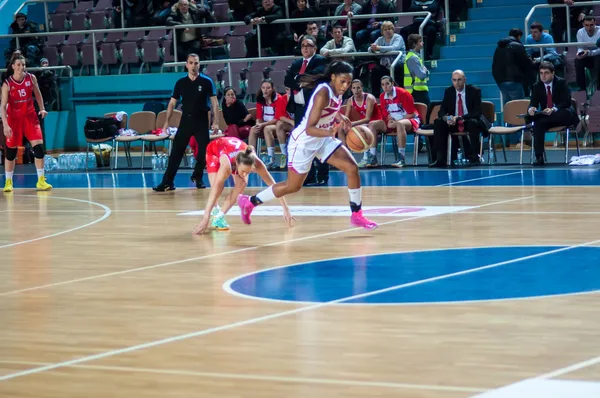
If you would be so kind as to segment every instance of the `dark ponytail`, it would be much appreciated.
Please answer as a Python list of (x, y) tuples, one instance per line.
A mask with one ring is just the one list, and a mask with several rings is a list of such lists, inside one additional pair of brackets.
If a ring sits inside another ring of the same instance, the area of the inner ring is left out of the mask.
[(329, 83), (331, 79), (331, 75), (348, 74), (352, 74), (353, 68), (350, 64), (344, 61), (334, 61), (328, 65), (323, 74), (313, 75), (303, 75), (298, 79), (299, 83), (304, 83), (305, 87), (309, 88), (313, 88), (322, 83)]
[(236, 163), (245, 165), (250, 166), (254, 166), (256, 158), (255, 150), (253, 146), (249, 145), (244, 151), (239, 152), (236, 156)]

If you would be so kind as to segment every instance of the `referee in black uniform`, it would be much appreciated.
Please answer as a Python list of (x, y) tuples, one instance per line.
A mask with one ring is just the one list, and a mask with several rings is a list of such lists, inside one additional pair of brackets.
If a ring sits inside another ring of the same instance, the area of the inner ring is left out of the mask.
[(209, 142), (209, 111), (212, 110), (213, 118), (212, 130), (217, 131), (219, 127), (218, 118), (218, 102), (214, 82), (206, 75), (199, 73), (200, 65), (200, 60), (197, 54), (189, 54), (187, 58), (187, 65), (188, 75), (178, 80), (175, 85), (168, 107), (164, 129), (168, 129), (168, 123), (177, 102), (181, 97), (182, 103), (182, 118), (175, 137), (167, 168), (161, 183), (152, 190), (160, 192), (175, 190), (174, 179), (186, 149), (192, 136), (196, 138), (198, 145), (198, 153), (192, 179), (196, 184), (196, 188), (206, 188), (202, 181), (205, 165), (206, 149)]

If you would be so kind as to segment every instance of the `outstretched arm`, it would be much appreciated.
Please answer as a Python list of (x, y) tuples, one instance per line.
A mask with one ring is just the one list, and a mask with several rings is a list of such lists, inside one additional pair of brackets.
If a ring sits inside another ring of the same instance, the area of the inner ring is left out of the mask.
[(224, 188), (225, 182), (231, 174), (231, 167), (228, 159), (226, 155), (222, 155), (220, 158), (220, 166), (213, 186), (211, 186), (209, 197), (205, 209), (202, 221), (197, 225), (193, 232), (195, 234), (200, 234), (204, 232), (208, 226), (211, 212)]

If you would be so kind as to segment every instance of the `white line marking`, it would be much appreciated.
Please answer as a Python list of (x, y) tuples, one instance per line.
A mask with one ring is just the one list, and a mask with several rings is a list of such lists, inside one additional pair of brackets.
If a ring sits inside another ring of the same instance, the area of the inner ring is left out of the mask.
[(571, 365), (542, 375), (534, 377), (533, 379), (550, 379), (588, 367), (600, 364), (600, 356), (593, 358)]
[[(406, 389), (463, 392), (472, 392), (476, 393), (488, 391), (487, 389), (470, 387), (419, 384), (373, 381), (365, 381), (321, 378), (266, 375), (211, 372), (201, 372), (184, 370), (164, 369), (157, 369), (130, 367), (93, 365), (74, 365), (68, 367), (84, 369), (156, 374), (229, 379), (250, 380), (255, 380), (273, 382), (312, 384), (341, 385), (345, 385), (363, 387), (374, 387), (398, 389)], [(29, 365), (33, 366), (42, 365), (48, 365), (48, 363), (19, 361), (0, 361), (0, 363), (9, 364)]]
[(436, 185), (435, 187), (453, 186), (454, 185), (470, 182), (489, 179), (497, 178), (512, 175), (518, 174), (522, 174), (522, 171), (516, 171), (518, 172), (507, 173), (475, 178), (464, 180), (448, 183)]
[(516, 214), (520, 215), (539, 214), (545, 214), (568, 215), (591, 215), (600, 214), (600, 211), (591, 211), (587, 212), (581, 211), (532, 211), (528, 210), (518, 211), (475, 211), (465, 210), (464, 213), (479, 214)]
[[(62, 235), (82, 229), (103, 221), (111, 215), (111, 209), (104, 205), (96, 202), (79, 199), (65, 197), (49, 196), (45, 196), (48, 198), (72, 201), (94, 205), (104, 209), (104, 214), (99, 218), (93, 221), (83, 225), (49, 235), (44, 236), (36, 238), (0, 246), (0, 249), (8, 248), (17, 246), (42, 240), (51, 238)], [(38, 198), (38, 195), (15, 195), (13, 196), (30, 197), (34, 197)]]
[[(142, 267), (108, 273), (82, 278), (75, 279), (17, 290), (0, 293), (0, 297), (5, 296), (52, 287), (60, 286), (85, 281), (93, 280), (108, 277), (122, 275), (130, 273), (159, 268), (217, 257), (268, 247), (319, 238), (356, 231), (365, 231), (361, 228), (351, 228), (347, 229), (293, 239), (280, 241), (267, 244), (229, 251), (168, 262)], [(535, 196), (529, 196), (490, 203), (472, 207), (469, 209), (479, 208), (519, 201), (533, 198)], [(416, 217), (394, 220), (378, 224), (381, 226), (424, 218), (433, 216), (416, 216)], [(457, 212), (451, 212), (443, 214), (451, 214)]]

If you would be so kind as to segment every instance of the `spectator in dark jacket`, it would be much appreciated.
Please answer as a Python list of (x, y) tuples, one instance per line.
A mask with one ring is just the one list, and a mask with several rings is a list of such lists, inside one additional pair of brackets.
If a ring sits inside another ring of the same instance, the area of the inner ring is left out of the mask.
[[(248, 15), (244, 18), (244, 23), (255, 25), (261, 24), (261, 49), (270, 48), (276, 54), (282, 54), (284, 45), (285, 37), (284, 33), (285, 29), (283, 24), (270, 24), (275, 20), (283, 18), (283, 13), (281, 7), (275, 5), (273, 0), (262, 0), (262, 6), (258, 8), (255, 12)], [(246, 35), (247, 57), (258, 57), (258, 38), (256, 33)]]
[[(10, 61), (12, 54), (18, 47), (26, 58), (26, 64), (32, 67), (40, 64), (38, 62), (41, 55), (41, 46), (36, 37), (23, 37), (19, 39), (19, 45), (17, 46), (16, 38), (11, 39), (9, 46), (4, 52), (6, 62)], [(19, 12), (15, 17), (15, 21), (9, 26), (9, 34), (39, 33), (39, 29), (38, 24), (27, 20), (27, 16), (23, 13)]]
[[(381, 23), (387, 20), (393, 20), (389, 17), (383, 17), (379, 18), (361, 19), (361, 30), (356, 33), (355, 43), (357, 48), (366, 50), (366, 49), (370, 43), (374, 43), (381, 35)], [(371, 0), (365, 2), (362, 7), (360, 13), (361, 15), (380, 14), (392, 13), (396, 11), (388, 1), (384, 0)]]
[[(592, 10), (590, 7), (580, 7), (572, 6), (577, 2), (574, 0), (548, 0), (548, 4), (564, 4), (568, 5), (568, 16), (570, 20), (571, 36), (571, 42), (575, 41), (576, 32), (582, 27), (582, 23), (585, 16), (590, 14)], [(552, 8), (552, 15), (551, 32), (555, 43), (563, 43), (567, 41), (566, 33), (567, 11), (566, 7), (560, 7), (556, 8)], [(564, 51), (568, 51), (567, 47)], [(577, 51), (573, 49), (572, 51)]]
[[(167, 18), (166, 25), (169, 26), (209, 23), (214, 23), (215, 21), (208, 9), (199, 5), (190, 4), (188, 0), (179, 0), (172, 8), (171, 14)], [(203, 35), (199, 28), (188, 28), (184, 29), (176, 29), (177, 51), (177, 60), (182, 61), (186, 59), (189, 53), (193, 53), (200, 54), (203, 46)], [(170, 52), (173, 53), (173, 48)]]
[(498, 46), (494, 53), (492, 67), (492, 75), (502, 93), (504, 103), (513, 100), (525, 98), (524, 87), (529, 84), (532, 67), (532, 62), (520, 40), (523, 34), (521, 29), (514, 28), (509, 31), (509, 36), (498, 41)]

